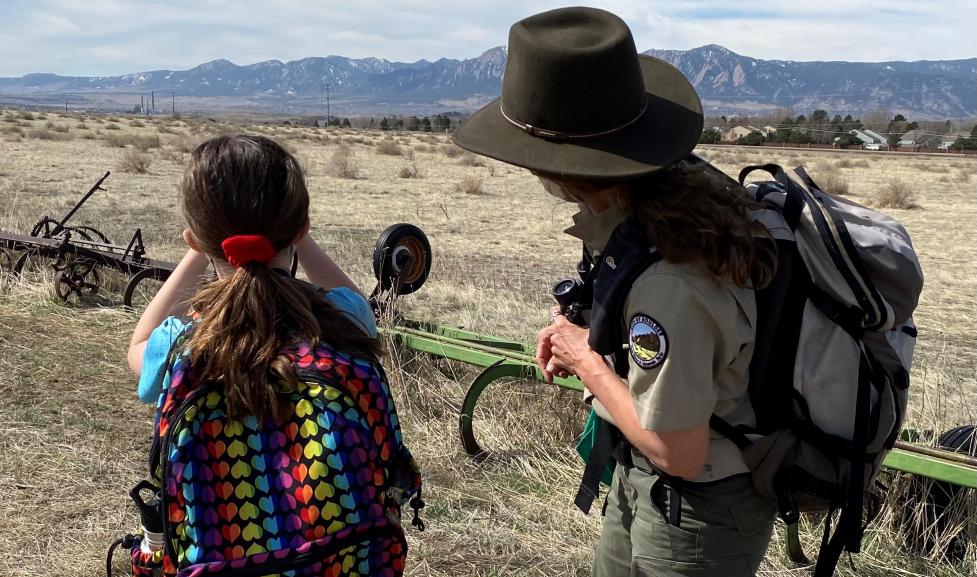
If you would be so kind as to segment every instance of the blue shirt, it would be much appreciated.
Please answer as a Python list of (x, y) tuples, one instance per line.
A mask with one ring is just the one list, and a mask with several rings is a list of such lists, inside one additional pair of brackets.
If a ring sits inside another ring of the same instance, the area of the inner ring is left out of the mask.
[[(169, 387), (169, 376), (166, 371), (167, 362), (171, 347), (188, 323), (183, 319), (171, 316), (166, 318), (151, 334), (146, 345), (137, 391), (139, 399), (147, 403), (158, 403), (161, 397), (161, 393)], [(376, 338), (378, 333), (372, 309), (366, 299), (356, 291), (346, 287), (338, 287), (324, 293), (326, 299), (350, 318), (369, 336)]]

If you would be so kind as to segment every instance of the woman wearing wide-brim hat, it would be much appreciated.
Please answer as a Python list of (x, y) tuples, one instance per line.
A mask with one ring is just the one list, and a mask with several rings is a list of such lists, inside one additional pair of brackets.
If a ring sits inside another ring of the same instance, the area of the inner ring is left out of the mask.
[(549, 193), (581, 206), (568, 233), (582, 240), (591, 270), (577, 310), (583, 310), (581, 326), (572, 323), (555, 307), (550, 325), (539, 332), (537, 360), (546, 376), (574, 373), (583, 382), (600, 424), (576, 504), (589, 510), (604, 458), (612, 451), (616, 462), (594, 564), (593, 575), (755, 575), (770, 540), (775, 510), (757, 494), (737, 446), (709, 429), (713, 413), (733, 425), (751, 423), (747, 384), (756, 320), (754, 290), (771, 281), (777, 257), (761, 239), (766, 230), (751, 218), (752, 202), (742, 187), (691, 153), (703, 128), (702, 106), (693, 88), (677, 69), (660, 60), (637, 54), (630, 31), (622, 19), (599, 9), (567, 8), (534, 15), (512, 26), (501, 98), (485, 106), (463, 124), (454, 138), (462, 148), (531, 170)]

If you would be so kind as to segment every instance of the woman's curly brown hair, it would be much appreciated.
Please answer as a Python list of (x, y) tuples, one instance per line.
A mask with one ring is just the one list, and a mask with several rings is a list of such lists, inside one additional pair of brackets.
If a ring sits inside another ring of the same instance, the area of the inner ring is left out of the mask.
[(760, 208), (758, 204), (740, 184), (700, 158), (692, 156), (671, 167), (627, 184), (621, 199), (633, 219), (644, 226), (648, 239), (666, 261), (679, 264), (699, 262), (714, 278), (728, 277), (739, 287), (763, 288), (771, 282), (776, 272), (777, 258), (775, 246), (765, 226), (754, 219), (751, 213)]

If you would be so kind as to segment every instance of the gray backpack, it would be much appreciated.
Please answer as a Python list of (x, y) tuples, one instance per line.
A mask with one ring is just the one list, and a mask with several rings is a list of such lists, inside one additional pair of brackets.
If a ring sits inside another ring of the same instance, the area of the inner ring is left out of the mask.
[[(793, 561), (807, 563), (796, 534), (799, 512), (826, 511), (825, 532), (814, 573), (815, 577), (831, 576), (843, 550), (858, 552), (865, 525), (878, 509), (876, 478), (883, 459), (898, 437), (906, 411), (909, 371), (916, 333), (911, 317), (922, 287), (922, 272), (906, 230), (895, 219), (822, 191), (800, 166), (789, 174), (778, 165), (748, 166), (738, 175), (741, 185), (753, 170), (767, 170), (775, 179), (747, 186), (764, 207), (756, 217), (765, 224), (778, 248), (779, 269), (771, 286), (756, 291), (758, 313), (755, 350), (750, 369), (749, 395), (756, 417), (755, 426), (734, 426), (714, 416), (710, 426), (739, 445), (759, 492), (776, 503), (781, 517), (788, 527), (788, 549)], [(833, 513), (840, 510), (836, 528), (831, 532)]]

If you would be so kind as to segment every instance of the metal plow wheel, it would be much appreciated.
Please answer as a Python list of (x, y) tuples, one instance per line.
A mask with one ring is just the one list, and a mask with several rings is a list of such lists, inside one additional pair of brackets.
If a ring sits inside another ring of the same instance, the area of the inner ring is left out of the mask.
[(108, 237), (97, 229), (89, 226), (79, 226), (77, 227), (70, 227), (71, 232), (79, 234), (84, 240), (103, 243), (106, 244), (112, 244)]
[(56, 278), (55, 283), (55, 294), (64, 302), (68, 302), (72, 296), (93, 295), (97, 293), (100, 285), (100, 279), (95, 261), (83, 259), (72, 259), (65, 265)]
[(38, 279), (53, 268), (55, 260), (49, 256), (45, 255), (40, 249), (32, 249), (22, 252), (13, 264), (12, 271), (16, 276), (23, 277), (33, 280)]
[(406, 295), (418, 290), (426, 280), (431, 268), (431, 247), (427, 237), (417, 226), (401, 223), (390, 226), (383, 231), (377, 241), (373, 255), (373, 271), (379, 283), (377, 293), (393, 289), (397, 295)]
[(170, 275), (170, 271), (155, 269), (145, 269), (133, 276), (127, 285), (124, 294), (123, 302), (125, 307), (132, 310), (139, 311), (143, 311), (159, 290)]
[(13, 267), (15, 260), (10, 252), (5, 249), (0, 248), (0, 273), (8, 273), (12, 272)]

